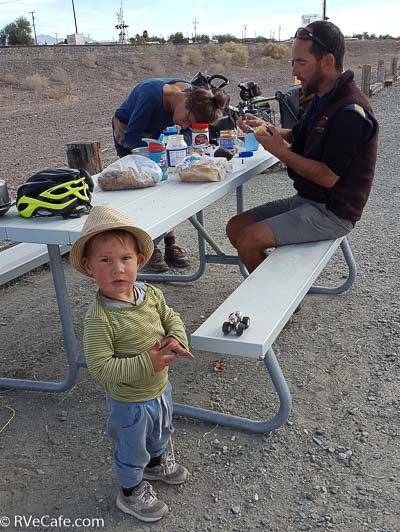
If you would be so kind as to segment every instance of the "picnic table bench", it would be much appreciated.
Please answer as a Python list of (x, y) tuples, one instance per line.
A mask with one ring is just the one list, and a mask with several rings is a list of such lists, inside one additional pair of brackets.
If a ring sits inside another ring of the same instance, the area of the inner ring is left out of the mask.
[[(340, 294), (350, 288), (356, 278), (356, 264), (347, 240), (344, 236), (335, 240), (331, 240), (277, 247), (268, 258), (262, 262), (190, 337), (192, 348), (211, 352), (263, 359), (266, 367), (279, 398), (280, 405), (277, 414), (267, 421), (258, 421), (180, 404), (174, 404), (174, 413), (209, 422), (248, 431), (262, 433), (276, 429), (286, 421), (291, 411), (291, 397), (289, 389), (272, 347), (274, 342), (307, 293), (332, 294)], [(348, 267), (348, 277), (339, 287), (321, 287), (312, 285), (339, 247), (342, 251)], [(224, 335), (222, 331), (222, 325), (230, 313), (239, 310), (246, 316), (250, 316), (250, 327), (244, 331), (242, 336)]]

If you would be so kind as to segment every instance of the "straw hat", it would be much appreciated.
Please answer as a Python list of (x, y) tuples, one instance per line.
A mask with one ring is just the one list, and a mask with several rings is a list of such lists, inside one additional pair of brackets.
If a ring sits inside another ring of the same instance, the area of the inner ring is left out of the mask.
[(144, 255), (145, 261), (142, 267), (146, 264), (151, 257), (154, 249), (154, 244), (149, 234), (143, 230), (134, 226), (128, 217), (108, 206), (96, 206), (91, 211), (83, 226), (79, 239), (74, 243), (70, 252), (70, 262), (76, 270), (85, 275), (90, 276), (82, 265), (81, 261), (84, 253), (85, 244), (92, 238), (100, 233), (112, 230), (124, 230), (130, 233), (135, 237), (139, 247), (139, 251)]

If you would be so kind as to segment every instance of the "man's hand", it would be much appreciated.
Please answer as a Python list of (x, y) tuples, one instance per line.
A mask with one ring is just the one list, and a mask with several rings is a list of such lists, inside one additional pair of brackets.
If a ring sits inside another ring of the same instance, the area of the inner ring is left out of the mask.
[(265, 133), (263, 132), (261, 133), (257, 131), (255, 132), (255, 136), (258, 142), (268, 151), (273, 155), (280, 159), (285, 156), (288, 148), (288, 143), (282, 136), (279, 130), (270, 124), (268, 124), (268, 129)]
[(236, 125), (245, 133), (247, 133), (252, 132), (253, 128), (257, 127), (263, 124), (267, 124), (269, 128), (269, 124), (249, 113), (247, 113), (242, 117), (240, 117), (237, 121)]

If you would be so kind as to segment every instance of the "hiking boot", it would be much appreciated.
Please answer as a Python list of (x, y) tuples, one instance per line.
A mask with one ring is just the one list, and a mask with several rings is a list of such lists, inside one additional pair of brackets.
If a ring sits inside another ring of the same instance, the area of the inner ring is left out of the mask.
[(188, 267), (190, 263), (186, 256), (185, 250), (174, 244), (175, 245), (167, 246), (165, 247), (165, 251), (164, 258), (166, 263), (170, 266), (178, 267), (179, 268), (183, 268)]
[(158, 499), (154, 490), (148, 482), (142, 481), (133, 491), (132, 496), (125, 496), (121, 491), (118, 495), (116, 501), (117, 507), (122, 511), (133, 516), (142, 521), (147, 522), (152, 522), (160, 520), (168, 510), (168, 508), (166, 504)]
[(167, 264), (164, 260), (162, 256), (161, 250), (157, 247), (155, 247), (152, 256), (149, 261), (148, 264), (148, 268), (152, 271), (157, 273), (161, 273), (165, 272), (169, 270), (169, 268)]
[(150, 468), (148, 467), (145, 468), (143, 478), (147, 480), (158, 480), (167, 484), (176, 485), (184, 483), (187, 479), (189, 474), (188, 470), (183, 466), (175, 462), (173, 457), (164, 453), (161, 459), (160, 464)]

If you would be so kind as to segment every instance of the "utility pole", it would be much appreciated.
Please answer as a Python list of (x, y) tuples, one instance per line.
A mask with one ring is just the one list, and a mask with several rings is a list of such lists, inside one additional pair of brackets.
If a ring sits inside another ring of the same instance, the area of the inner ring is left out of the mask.
[(323, 5), (322, 16), (322, 20), (327, 20), (326, 13), (326, 0), (323, 0)]
[(126, 44), (127, 42), (127, 32), (125, 31), (129, 26), (125, 24), (123, 12), (123, 4), (122, 0), (121, 1), (121, 5), (120, 9), (117, 13), (117, 19), (118, 23), (115, 27), (120, 30), (119, 37), (119, 44)]
[(59, 43), (58, 42), (58, 34), (56, 31), (55, 36), (55, 44)]
[(278, 40), (280, 43), (281, 39), (281, 31), (282, 25), (278, 25), (278, 33), (279, 31), (278, 36), (279, 34)]
[(35, 22), (34, 15), (35, 11), (30, 11), (32, 12), (28, 12), (32, 15), (32, 20), (34, 32), (35, 42), (36, 46), (38, 44), (37, 41), (36, 31), (35, 26)]
[(194, 41), (196, 44), (197, 40), (197, 26), (198, 22), (196, 18), (195, 19), (193, 23), (194, 25)]
[(73, 12), (75, 25), (76, 35), (78, 32), (76, 18), (76, 16), (74, 4), (74, 0), (72, 0), (72, 1)]

